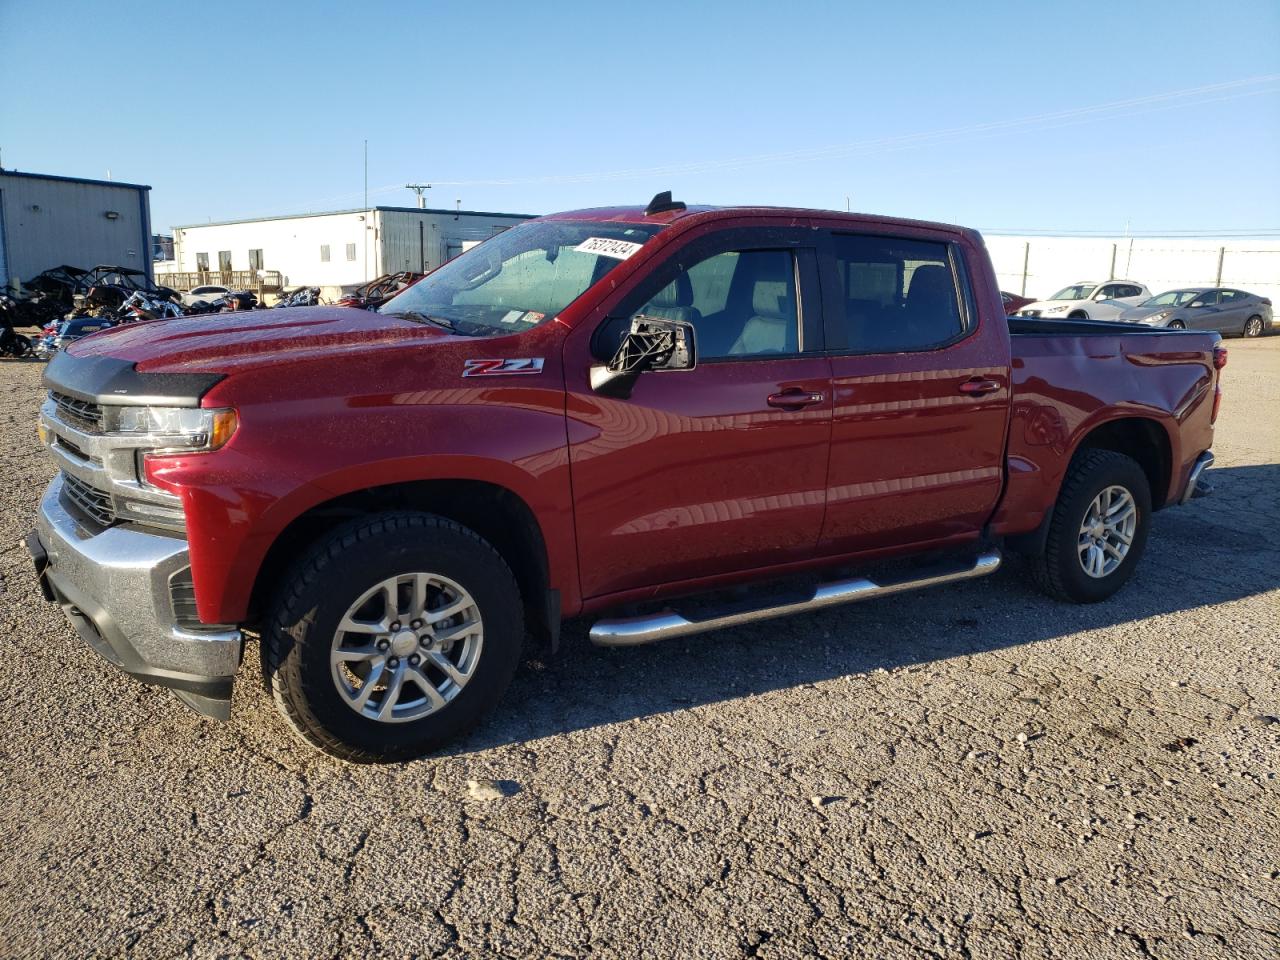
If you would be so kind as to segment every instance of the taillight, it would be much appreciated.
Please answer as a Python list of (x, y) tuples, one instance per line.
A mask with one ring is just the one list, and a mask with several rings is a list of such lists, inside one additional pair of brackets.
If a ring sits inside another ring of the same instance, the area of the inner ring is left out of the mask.
[(1268, 306), (1272, 306), (1272, 302), (1269, 298), (1260, 298), (1262, 303)]
[(1219, 345), (1214, 347), (1213, 352), (1213, 365), (1215, 370), (1221, 370), (1226, 366), (1228, 357), (1228, 350), (1224, 347)]

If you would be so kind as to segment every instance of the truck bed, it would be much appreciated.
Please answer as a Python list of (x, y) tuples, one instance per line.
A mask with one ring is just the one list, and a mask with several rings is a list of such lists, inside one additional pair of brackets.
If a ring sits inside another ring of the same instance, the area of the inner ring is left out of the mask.
[(1073, 453), (1082, 438), (1101, 425), (1114, 420), (1139, 420), (1158, 433), (1165, 451), (1158, 469), (1163, 481), (1152, 485), (1156, 509), (1175, 501), (1197, 457), (1212, 446), (1211, 414), (1216, 386), (1214, 352), (1221, 338), (1216, 332), (1171, 330), (1107, 321), (1046, 320), (1012, 317), (1007, 319), (1010, 334), (1012, 407), (1007, 449), (1008, 479), (1006, 495), (995, 522), (997, 532), (1019, 533), (1036, 528), (1053, 502)]

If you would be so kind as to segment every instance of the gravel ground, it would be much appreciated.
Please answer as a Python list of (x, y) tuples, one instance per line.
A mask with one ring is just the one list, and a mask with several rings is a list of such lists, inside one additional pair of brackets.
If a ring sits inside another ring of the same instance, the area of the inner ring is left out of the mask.
[(1231, 341), (1213, 498), (1159, 514), (1141, 571), (1118, 597), (1090, 608), (1054, 605), (1008, 570), (984, 581), (648, 648), (596, 651), (575, 627), (557, 657), (524, 665), (498, 717), (447, 755), (394, 767), (349, 767), (308, 750), (284, 730), (252, 667), (238, 687), (231, 722), (220, 725), (188, 713), (168, 693), (135, 685), (84, 649), (55, 607), (39, 600), (20, 541), (51, 470), (34, 437), (39, 365), (0, 362), (0, 438), (6, 483), (0, 498), (0, 625), (11, 651), (1, 662), (0, 953), (11, 955), (292, 956), (352, 955), (688, 957), (1268, 957), (1280, 956), (1280, 465), (1280, 336), (1256, 342)]

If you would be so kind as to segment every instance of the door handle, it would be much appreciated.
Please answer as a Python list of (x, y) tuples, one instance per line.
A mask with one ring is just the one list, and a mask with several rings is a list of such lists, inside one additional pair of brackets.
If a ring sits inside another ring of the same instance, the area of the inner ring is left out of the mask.
[(958, 385), (960, 392), (971, 395), (982, 395), (995, 392), (1001, 389), (1001, 383), (996, 379), (974, 377)]
[(799, 409), (804, 407), (822, 403), (824, 399), (824, 394), (817, 392), (810, 392), (793, 388), (768, 396), (767, 403), (772, 407), (784, 409)]

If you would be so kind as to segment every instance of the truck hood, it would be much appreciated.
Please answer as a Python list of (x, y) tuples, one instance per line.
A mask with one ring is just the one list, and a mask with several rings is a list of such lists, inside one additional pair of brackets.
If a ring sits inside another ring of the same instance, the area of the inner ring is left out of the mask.
[(463, 340), (437, 327), (354, 308), (323, 306), (246, 311), (127, 324), (78, 340), (68, 351), (74, 356), (107, 356), (132, 362), (139, 372), (212, 372), (227, 373), (332, 355), (345, 351), (361, 351), (411, 342)]

